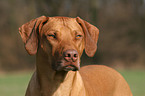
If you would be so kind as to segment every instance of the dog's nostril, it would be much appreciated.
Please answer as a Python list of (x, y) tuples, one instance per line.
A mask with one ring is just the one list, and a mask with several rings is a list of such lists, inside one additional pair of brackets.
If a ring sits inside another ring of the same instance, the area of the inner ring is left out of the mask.
[(78, 55), (76, 54), (74, 54), (74, 57), (78, 57)]
[(67, 57), (71, 57), (71, 54), (67, 54), (66, 58)]

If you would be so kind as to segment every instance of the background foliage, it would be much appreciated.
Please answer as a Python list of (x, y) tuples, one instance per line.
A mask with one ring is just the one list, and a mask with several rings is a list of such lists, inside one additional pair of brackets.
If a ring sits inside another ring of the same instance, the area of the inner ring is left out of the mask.
[(78, 16), (98, 27), (100, 30), (100, 34), (98, 46), (98, 50), (93, 58), (89, 58), (84, 54), (82, 58), (82, 64), (92, 64), (90, 63), (98, 64), (106, 64), (106, 65), (126, 68), (137, 67), (141, 67), (139, 68), (145, 67), (145, 37), (145, 0), (1, 0), (0, 3), (0, 70), (7, 71), (15, 70), (30, 69), (34, 67), (35, 61), (35, 56), (30, 57), (26, 52), (18, 31), (18, 28), (23, 24), (29, 21), (42, 15), (51, 16), (67, 16), (74, 17)]

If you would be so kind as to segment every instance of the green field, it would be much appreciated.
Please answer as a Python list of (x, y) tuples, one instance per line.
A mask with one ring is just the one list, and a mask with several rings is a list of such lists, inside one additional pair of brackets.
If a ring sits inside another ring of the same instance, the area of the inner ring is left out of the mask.
[[(0, 74), (0, 96), (24, 96), (25, 92), (26, 89), (32, 73), (20, 73), (22, 74), (18, 73), (14, 73), (10, 74)], [(131, 88), (133, 95), (134, 96), (145, 96), (145, 71), (141, 70), (132, 70), (126, 71), (128, 70), (124, 70), (119, 72), (122, 74), (129, 84)]]
[(120, 71), (120, 72), (126, 80), (128, 83), (132, 91), (133, 95), (134, 96), (145, 96), (145, 70), (123, 70), (125, 71)]
[(16, 74), (12, 73), (14, 74), (5, 74), (7, 75), (2, 74), (2, 76), (0, 73), (0, 96), (23, 96), (25, 95), (25, 91), (26, 89), (31, 76), (31, 73), (21, 73), (23, 74), (19, 73), (14, 73)]

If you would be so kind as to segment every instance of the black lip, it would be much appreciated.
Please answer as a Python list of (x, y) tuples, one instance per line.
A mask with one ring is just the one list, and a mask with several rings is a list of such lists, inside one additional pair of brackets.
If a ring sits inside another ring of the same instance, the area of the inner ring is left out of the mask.
[(74, 65), (70, 64), (63, 67), (64, 72), (65, 71), (77, 71), (79, 69)]

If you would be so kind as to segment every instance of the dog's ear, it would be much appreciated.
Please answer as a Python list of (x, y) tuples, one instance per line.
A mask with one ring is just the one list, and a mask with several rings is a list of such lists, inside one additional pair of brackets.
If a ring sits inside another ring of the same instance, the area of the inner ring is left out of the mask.
[(22, 25), (19, 29), (19, 32), (23, 41), (25, 45), (25, 48), (30, 55), (33, 55), (37, 53), (38, 43), (38, 31), (39, 33), (45, 21), (46, 22), (48, 19), (48, 17), (42, 16), (41, 17), (34, 19), (27, 23)]
[(82, 18), (77, 17), (76, 19), (78, 23), (79, 23), (83, 30), (85, 35), (85, 50), (86, 54), (90, 57), (93, 57), (97, 49), (97, 43), (99, 35), (99, 29), (91, 24), (87, 22), (86, 21), (81, 19)]

